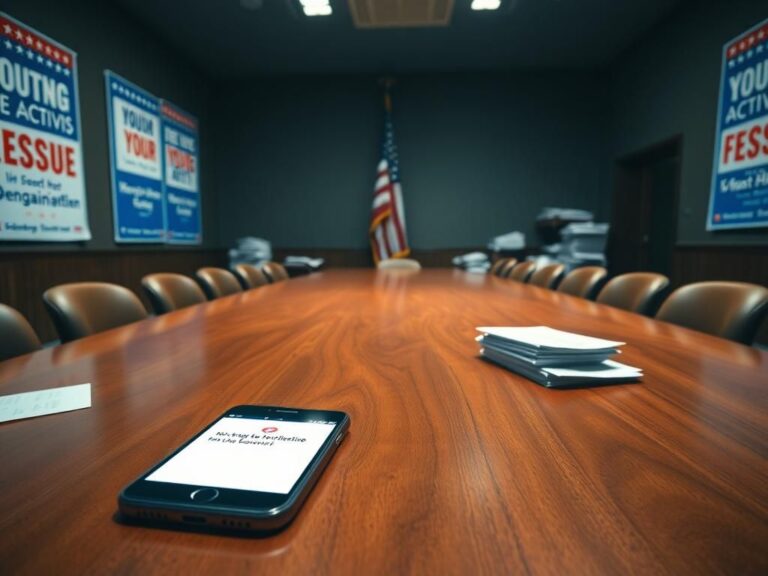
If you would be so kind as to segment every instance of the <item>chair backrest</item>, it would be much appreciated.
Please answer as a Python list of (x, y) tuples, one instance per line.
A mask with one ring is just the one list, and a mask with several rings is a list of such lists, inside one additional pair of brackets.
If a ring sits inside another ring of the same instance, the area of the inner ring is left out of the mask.
[(23, 315), (13, 308), (4, 304), (0, 304), (0, 361), (31, 352), (40, 349), (41, 343), (37, 335), (29, 323)]
[(536, 263), (532, 261), (524, 261), (514, 266), (508, 273), (507, 277), (511, 280), (524, 283), (528, 281), (536, 268)]
[(768, 312), (768, 289), (762, 286), (747, 283), (733, 282), (701, 282), (684, 286), (674, 291), (664, 302), (656, 315), (656, 319), (676, 324), (732, 340), (751, 345), (761, 322)]
[(508, 258), (499, 258), (494, 262), (489, 270), (489, 274), (493, 275), (498, 276), (507, 263)]
[(145, 276), (141, 282), (147, 296), (155, 313), (159, 315), (207, 301), (206, 296), (198, 284), (190, 278), (181, 274), (169, 273), (156, 273)]
[(263, 271), (250, 264), (241, 263), (236, 265), (233, 269), (234, 274), (238, 279), (244, 289), (253, 289), (270, 283)]
[(278, 263), (274, 262), (266, 262), (261, 269), (263, 271), (270, 283), (275, 283), (289, 279), (289, 275), (285, 267)]
[(208, 299), (212, 300), (237, 293), (242, 292), (241, 286), (234, 274), (227, 270), (221, 268), (211, 267), (205, 267), (196, 270), (196, 276)]
[(648, 316), (652, 316), (656, 311), (669, 284), (669, 279), (662, 274), (647, 272), (635, 272), (617, 276), (610, 280), (600, 291), (596, 299), (597, 302)]
[(421, 265), (417, 260), (408, 258), (389, 258), (378, 261), (377, 266), (378, 269), (398, 269), (421, 270)]
[(596, 266), (588, 266), (575, 269), (568, 273), (558, 286), (557, 291), (581, 297), (593, 301), (607, 276), (607, 272), (604, 267)]
[(549, 264), (535, 270), (527, 283), (549, 289), (555, 289), (562, 279), (565, 269), (565, 265), (556, 263), (554, 264)]
[(147, 312), (138, 297), (129, 289), (119, 285), (99, 282), (81, 282), (83, 283), (62, 284), (46, 290), (43, 295), (44, 303), (62, 342), (67, 342), (147, 318)]
[(517, 265), (518, 261), (516, 258), (511, 257), (505, 259), (505, 264), (499, 269), (498, 276), (501, 277), (506, 278), (515, 266)]

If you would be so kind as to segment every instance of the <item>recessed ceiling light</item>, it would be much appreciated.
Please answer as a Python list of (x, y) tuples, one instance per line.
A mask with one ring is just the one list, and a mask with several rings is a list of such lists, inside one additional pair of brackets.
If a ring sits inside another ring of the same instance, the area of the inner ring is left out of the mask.
[(502, 0), (473, 0), (471, 6), (471, 10), (495, 10), (499, 8)]
[(332, 9), (328, 0), (300, 0), (305, 16), (326, 16), (332, 14)]

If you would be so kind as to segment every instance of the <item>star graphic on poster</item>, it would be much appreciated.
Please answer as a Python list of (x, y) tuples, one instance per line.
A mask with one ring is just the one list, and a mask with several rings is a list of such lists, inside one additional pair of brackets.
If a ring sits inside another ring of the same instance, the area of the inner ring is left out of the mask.
[(111, 86), (113, 91), (117, 89), (117, 84), (113, 82)]
[(763, 50), (763, 46), (762, 44), (757, 46), (756, 51), (757, 53), (761, 53)]
[(17, 53), (22, 54), (24, 51), (23, 47), (21, 45), (17, 45), (16, 48)]
[(751, 58), (753, 55), (753, 51), (751, 50), (750, 49), (747, 53), (747, 58)]
[(728, 63), (728, 66), (731, 68), (733, 68), (735, 64), (736, 63), (732, 60), (731, 59)]
[(5, 42), (6, 49), (11, 50), (13, 46), (11, 42), (7, 40)]
[(57, 63), (55, 67), (55, 68), (57, 72), (61, 72), (62, 68), (60, 65), (60, 64)]
[(26, 41), (28, 45), (33, 45), (34, 40), (32, 36), (28, 34), (26, 37)]
[(50, 68), (52, 68), (53, 64), (51, 60), (47, 60), (46, 62), (46, 66)]
[(22, 34), (21, 30), (17, 29), (15, 32), (16, 38), (20, 40), (23, 38), (23, 32)]
[(41, 64), (44, 62), (44, 58), (40, 55), (38, 55), (37, 58), (38, 63), (42, 63)]
[(34, 52), (30, 51), (32, 50), (27, 50), (26, 54), (27, 54), (28, 59), (34, 59)]
[(70, 74), (70, 73), (69, 69), (65, 68), (64, 71), (63, 70), (65, 76), (69, 76)]
[(12, 29), (10, 25), (6, 24), (4, 26), (4, 30), (6, 34), (10, 34), (12, 33)]

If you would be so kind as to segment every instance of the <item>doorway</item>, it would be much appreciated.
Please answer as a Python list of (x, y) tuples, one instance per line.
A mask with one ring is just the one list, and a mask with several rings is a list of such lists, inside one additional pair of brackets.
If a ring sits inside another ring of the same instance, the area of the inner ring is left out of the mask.
[(608, 263), (612, 275), (638, 271), (651, 271), (671, 276), (672, 254), (676, 238), (678, 204), (682, 153), (682, 136), (678, 136), (616, 160), (611, 232), (607, 249)]

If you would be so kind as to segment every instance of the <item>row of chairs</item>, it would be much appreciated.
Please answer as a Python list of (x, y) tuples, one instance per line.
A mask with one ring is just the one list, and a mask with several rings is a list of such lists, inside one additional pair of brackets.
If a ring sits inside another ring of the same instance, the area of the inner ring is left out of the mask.
[(670, 283), (668, 278), (660, 273), (638, 272), (619, 275), (606, 282), (608, 274), (604, 267), (590, 266), (575, 269), (566, 275), (564, 265), (557, 263), (538, 267), (534, 261), (518, 262), (514, 257), (495, 261), (490, 272), (497, 276), (554, 290), (587, 299), (746, 344), (751, 345), (762, 322), (768, 313), (768, 289), (762, 286), (738, 282), (698, 282), (681, 287), (667, 296)]
[[(144, 319), (148, 316), (146, 309), (134, 292), (120, 285), (98, 282), (83, 282), (60, 285), (49, 289), (43, 294), (43, 301), (62, 342), (67, 342)], [(155, 314), (159, 315), (268, 284), (287, 280), (289, 276), (285, 268), (277, 263), (270, 262), (259, 268), (246, 264), (240, 264), (234, 267), (232, 272), (221, 268), (207, 267), (199, 269), (195, 274), (197, 281), (184, 275), (172, 273), (155, 273), (143, 277), (141, 284)], [(42, 345), (40, 340), (28, 321), (16, 310), (0, 303), (0, 361), (40, 349)]]

